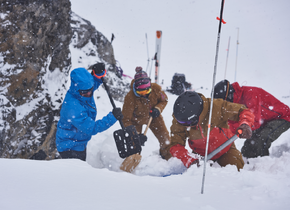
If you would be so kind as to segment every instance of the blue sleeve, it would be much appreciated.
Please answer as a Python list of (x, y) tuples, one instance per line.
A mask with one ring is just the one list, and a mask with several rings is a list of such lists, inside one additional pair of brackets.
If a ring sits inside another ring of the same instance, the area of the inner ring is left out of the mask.
[(99, 87), (103, 82), (102, 80), (97, 78), (94, 76), (93, 75), (94, 81), (94, 90), (97, 90)]
[(93, 128), (92, 135), (98, 134), (96, 133), (102, 132), (106, 130), (112, 126), (117, 120), (110, 111), (108, 115), (104, 117), (100, 120), (95, 121), (94, 130)]
[(116, 119), (111, 112), (101, 120), (96, 121), (89, 116), (88, 117), (87, 111), (76, 103), (74, 103), (74, 106), (69, 106), (69, 110), (66, 111), (67, 118), (73, 125), (73, 126), (77, 128), (77, 132), (81, 132), (91, 136), (103, 131), (107, 130), (110, 127), (117, 121)]

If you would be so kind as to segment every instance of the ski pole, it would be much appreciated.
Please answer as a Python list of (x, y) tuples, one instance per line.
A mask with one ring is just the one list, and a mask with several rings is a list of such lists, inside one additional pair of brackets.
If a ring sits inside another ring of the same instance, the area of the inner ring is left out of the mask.
[(227, 52), (226, 64), (225, 68), (225, 72), (224, 79), (226, 79), (227, 63), (228, 63), (229, 52), (230, 46), (230, 38), (232, 37), (229, 37), (228, 45)]
[(210, 109), (208, 127), (207, 136), (206, 147), (204, 163), (203, 177), (202, 182), (201, 194), (203, 194), (204, 190), (204, 185), (206, 169), (206, 164), (208, 149), (209, 140), (211, 120), (212, 115), (213, 99), (214, 88), (215, 82), (217, 65), (218, 55), (219, 48), (220, 36), (222, 21), (223, 10), (224, 4), (224, 0), (222, 0), (220, 13), (219, 24), (217, 40), (216, 50), (215, 63), (214, 67), (213, 80), (211, 94), (211, 98)]
[(152, 68), (153, 64), (153, 59), (154, 61), (156, 54), (151, 60), (150, 70), (149, 77), (150, 79), (151, 77)]
[(145, 33), (146, 40), (147, 50), (147, 55), (148, 59), (147, 62), (146, 73), (148, 73), (149, 61), (150, 63), (149, 55), (148, 44), (147, 37), (147, 33)]
[(238, 53), (239, 37), (239, 28), (237, 28), (238, 32), (237, 37), (237, 41), (236, 56), (235, 71), (235, 77), (234, 82), (236, 82), (237, 69), (237, 65)]

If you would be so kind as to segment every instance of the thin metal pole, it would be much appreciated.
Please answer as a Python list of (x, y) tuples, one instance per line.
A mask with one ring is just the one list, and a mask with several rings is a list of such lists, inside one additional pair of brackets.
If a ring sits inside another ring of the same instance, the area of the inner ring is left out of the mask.
[(147, 37), (147, 33), (145, 33), (146, 40), (147, 50), (147, 55), (148, 59), (147, 62), (146, 73), (148, 73), (149, 61), (150, 63), (149, 55), (148, 44)]
[(206, 164), (208, 149), (209, 138), (210, 132), (212, 112), (213, 102), (213, 97), (215, 81), (216, 77), (216, 73), (218, 57), (219, 45), (220, 39), (220, 35), (222, 22), (223, 10), (224, 4), (224, 0), (222, 0), (221, 7), (219, 25), (218, 34), (217, 39), (216, 52), (214, 69), (213, 78), (212, 88), (211, 95), (210, 111), (209, 118), (207, 134), (207, 138), (205, 155), (204, 162), (204, 167), (202, 183), (201, 193), (202, 195), (204, 191), (204, 187), (206, 168)]
[(229, 37), (228, 45), (227, 52), (226, 64), (225, 68), (225, 72), (224, 79), (226, 79), (227, 66), (228, 62), (229, 53), (230, 45), (230, 41), (231, 37)]
[(149, 77), (150, 79), (151, 77), (152, 67), (154, 58), (156, 57), (154, 56), (151, 60), (150, 70)]
[(237, 37), (237, 43), (236, 52), (236, 56), (235, 71), (235, 75), (234, 82), (236, 82), (237, 71), (237, 67), (238, 53), (239, 38), (239, 28), (236, 29), (238, 30)]

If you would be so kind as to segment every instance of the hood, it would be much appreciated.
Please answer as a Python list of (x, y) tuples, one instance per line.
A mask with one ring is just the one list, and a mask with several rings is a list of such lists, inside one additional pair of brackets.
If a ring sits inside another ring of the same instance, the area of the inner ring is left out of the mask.
[(79, 90), (86, 90), (92, 88), (94, 85), (94, 80), (92, 75), (84, 68), (77, 68), (72, 71), (70, 76), (71, 78), (71, 85), (69, 91), (74, 95), (79, 95)]
[(130, 86), (131, 89), (133, 89), (134, 81), (136, 80), (132, 79)]
[(132, 79), (130, 86), (131, 89), (136, 97), (142, 97), (140, 95), (136, 93), (135, 86), (135, 82), (134, 84), (135, 80), (136, 79)]
[(235, 91), (234, 94), (234, 98), (233, 102), (236, 103), (238, 103), (240, 100), (242, 95), (242, 91), (243, 92), (241, 87), (240, 86), (237, 82), (233, 82), (235, 83), (232, 83), (232, 85)]

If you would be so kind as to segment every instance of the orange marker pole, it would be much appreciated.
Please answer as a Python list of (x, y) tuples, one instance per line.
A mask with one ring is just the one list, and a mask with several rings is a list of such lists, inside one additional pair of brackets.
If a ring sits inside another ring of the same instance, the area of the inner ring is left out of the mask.
[(161, 45), (162, 35), (162, 31), (156, 31), (156, 52), (155, 56), (156, 54), (155, 65), (155, 83), (159, 84), (160, 67), (160, 63), (161, 51)]

